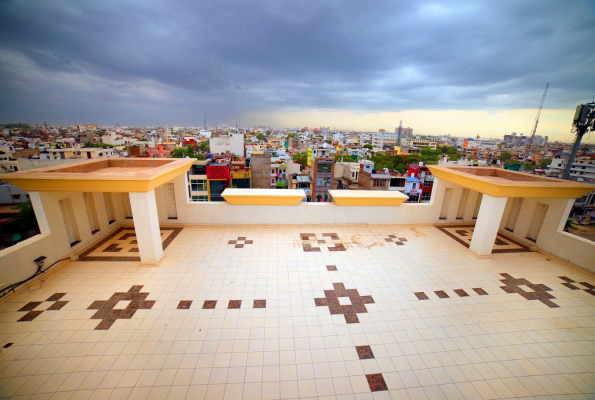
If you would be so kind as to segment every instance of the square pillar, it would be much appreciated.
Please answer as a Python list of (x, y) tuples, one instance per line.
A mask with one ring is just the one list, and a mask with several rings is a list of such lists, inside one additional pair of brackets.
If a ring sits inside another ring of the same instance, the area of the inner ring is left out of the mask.
[(481, 257), (488, 257), (491, 255), (495, 241), (502, 218), (508, 198), (504, 197), (495, 197), (485, 194), (482, 199), (480, 208), (469, 249), (474, 253)]
[(51, 233), (50, 231), (49, 224), (46, 213), (44, 207), (40, 192), (33, 191), (28, 192), (29, 196), (37, 221), (39, 229), (41, 234), (47, 234)]
[(130, 192), (130, 201), (137, 240), (142, 265), (157, 265), (163, 256), (163, 248), (161, 238), (157, 208), (154, 189), (148, 192)]

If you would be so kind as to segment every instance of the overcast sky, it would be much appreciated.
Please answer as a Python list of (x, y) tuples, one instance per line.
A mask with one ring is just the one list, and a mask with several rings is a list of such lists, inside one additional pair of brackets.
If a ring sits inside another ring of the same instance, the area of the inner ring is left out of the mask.
[(546, 83), (550, 83), (538, 134), (571, 141), (570, 125), (575, 105), (592, 100), (595, 90), (595, 1), (518, 0), (510, 1), (310, 1), (290, 0), (251, 1), (59, 0), (0, 0), (0, 122), (45, 122), (50, 124), (201, 125), (205, 113), (209, 124), (269, 125), (276, 127), (313, 126), (393, 131), (400, 118), (417, 133), (437, 133), (499, 135), (513, 131), (529, 133)]

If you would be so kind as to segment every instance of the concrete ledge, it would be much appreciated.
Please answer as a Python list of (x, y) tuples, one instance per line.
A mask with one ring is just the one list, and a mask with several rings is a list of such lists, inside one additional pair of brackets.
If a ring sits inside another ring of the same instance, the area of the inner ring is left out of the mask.
[(298, 205), (306, 196), (304, 189), (228, 189), (223, 190), (222, 197), (231, 205), (290, 205), (294, 206)]
[(329, 192), (333, 198), (336, 205), (341, 206), (399, 206), (410, 197), (397, 191), (379, 191), (357, 190), (330, 190)]

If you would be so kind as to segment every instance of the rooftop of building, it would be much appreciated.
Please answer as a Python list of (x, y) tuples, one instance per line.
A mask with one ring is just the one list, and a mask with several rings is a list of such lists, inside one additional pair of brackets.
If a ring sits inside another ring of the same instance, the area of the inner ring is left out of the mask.
[[(464, 240), (465, 232), (445, 232), (433, 226), (206, 226), (179, 229), (158, 268), (142, 268), (139, 263), (119, 259), (133, 247), (134, 229), (125, 228), (90, 253), (114, 260), (70, 262), (35, 284), (0, 303), (0, 390), (5, 397), (30, 396), (73, 398), (272, 398), (473, 398), (587, 398), (595, 393), (594, 331), (594, 277), (589, 273), (518, 245), (503, 236), (498, 246), (519, 252), (496, 254), (491, 259), (476, 259), (453, 235)], [(115, 243), (119, 253), (106, 250)]]

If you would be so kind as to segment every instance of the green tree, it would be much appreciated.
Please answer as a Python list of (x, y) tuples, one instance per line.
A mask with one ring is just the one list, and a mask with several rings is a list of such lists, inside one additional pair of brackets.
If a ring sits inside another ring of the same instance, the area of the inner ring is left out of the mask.
[(170, 157), (173, 158), (184, 158), (186, 155), (185, 150), (182, 148), (177, 148), (171, 153)]
[(335, 154), (334, 157), (337, 162), (340, 162), (342, 158), (343, 158), (345, 162), (350, 162), (351, 156), (346, 153), (342, 153), (340, 154)]
[(266, 136), (264, 134), (260, 133), (256, 136), (258, 140), (265, 140), (266, 138)]
[(198, 147), (201, 151), (206, 152), (208, 153), (210, 150), (209, 146), (209, 142), (207, 139), (200, 144), (199, 143)]
[(365, 144), (364, 143), (363, 148), (370, 149), (370, 150), (374, 148), (373, 147), (371, 144)]
[(205, 158), (205, 156), (203, 154), (199, 153), (195, 153), (194, 156), (197, 160), (204, 160)]
[(292, 157), (293, 161), (300, 164), (301, 165), (300, 170), (304, 170), (306, 168), (307, 164), (307, 156), (308, 158), (307, 152), (301, 152), (299, 153), (298, 153)]
[(508, 162), (512, 160), (513, 159), (513, 155), (511, 152), (503, 151), (500, 155), (500, 161), (504, 162)]
[(541, 160), (540, 159), (539, 165), (541, 169), (543, 169), (547, 168), (547, 166), (551, 164), (552, 160), (551, 158), (545, 158)]
[(191, 144), (187, 146), (186, 151), (186, 155), (190, 156), (188, 157), (193, 157), (195, 152), (194, 148), (195, 147)]
[(19, 215), (14, 222), (19, 228), (26, 229), (30, 228), (37, 227), (37, 221), (33, 207), (31, 201), (28, 201), (15, 206), (11, 209), (17, 209), (20, 211)]

